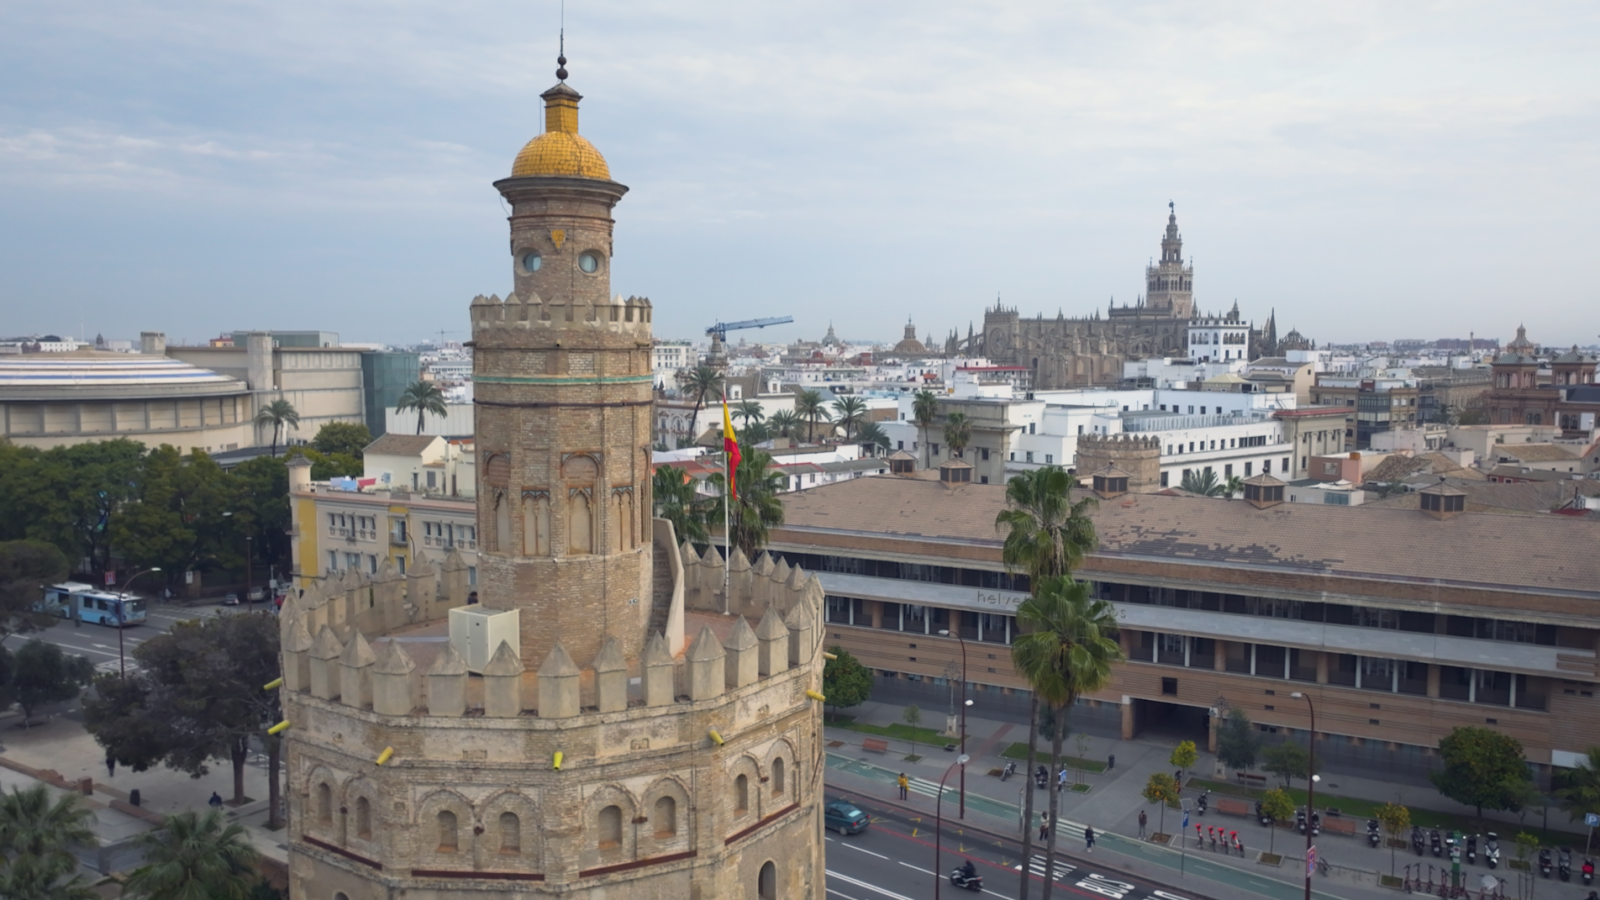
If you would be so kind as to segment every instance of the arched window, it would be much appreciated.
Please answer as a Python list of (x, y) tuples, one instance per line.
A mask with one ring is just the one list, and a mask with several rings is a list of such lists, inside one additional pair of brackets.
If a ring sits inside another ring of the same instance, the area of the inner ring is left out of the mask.
[(677, 834), (676, 811), (676, 800), (669, 796), (663, 796), (656, 800), (653, 813), (654, 833), (656, 838), (669, 838)]
[(332, 793), (330, 785), (325, 782), (318, 784), (317, 791), (316, 813), (318, 821), (326, 825), (332, 823)]
[(602, 809), (599, 815), (598, 825), (599, 829), (598, 838), (599, 849), (604, 850), (615, 849), (621, 847), (622, 833), (622, 812), (618, 806), (612, 805)]
[(365, 797), (359, 797), (356, 803), (356, 831), (359, 838), (366, 840), (370, 840), (372, 836), (370, 808), (370, 801)]
[(783, 758), (777, 758), (773, 760), (771, 771), (771, 776), (772, 792), (774, 796), (780, 796), (784, 794), (785, 790), (785, 768)]
[(749, 802), (749, 784), (747, 775), (741, 774), (735, 778), (734, 789), (735, 815), (744, 815), (748, 810)]
[(588, 493), (579, 491), (572, 494), (569, 499), (569, 512), (568, 555), (593, 553), (594, 549), (592, 511)]
[(347, 894), (343, 892), (336, 892), (334, 896), (334, 900), (350, 900)]
[(501, 843), (500, 854), (514, 855), (520, 853), (520, 820), (516, 814), (508, 811), (501, 814), (499, 818), (499, 823)]
[(767, 861), (760, 868), (758, 878), (758, 897), (762, 900), (777, 900), (777, 883), (775, 862)]
[(439, 833), (438, 853), (455, 853), (458, 848), (458, 822), (455, 813), (447, 810), (438, 813), (437, 818)]
[(511, 502), (504, 491), (498, 491), (495, 496), (494, 507), (495, 515), (494, 550), (501, 552), (511, 552), (512, 547), (511, 536)]

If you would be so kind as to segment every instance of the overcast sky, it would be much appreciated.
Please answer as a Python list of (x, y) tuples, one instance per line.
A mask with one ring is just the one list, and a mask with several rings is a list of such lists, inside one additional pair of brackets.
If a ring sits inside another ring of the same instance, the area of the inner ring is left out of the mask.
[[(1522, 320), (1536, 342), (1593, 343), (1600, 331), (1593, 249), (1600, 163), (1600, 6), (1590, 2), (1281, 3), (1077, 2), (758, 3), (570, 0), (566, 14), (569, 82), (585, 95), (580, 126), (630, 191), (618, 208), (612, 291), (652, 297), (658, 337), (697, 337), (714, 320), (791, 314), (796, 325), (747, 335), (818, 338), (832, 319), (842, 337), (895, 340), (909, 315), (922, 335), (966, 329), (998, 295), (1025, 314), (1076, 315), (1135, 299), (1174, 200), (1203, 310), (1240, 309), (1259, 323), (1275, 307), (1281, 334), (1293, 326), (1321, 341), (1479, 335), (1508, 339)], [(492, 184), (542, 126), (538, 94), (554, 83), (559, 0), (517, 2), (10, 0), (0, 8), (0, 334), (47, 332), (132, 337), (144, 328), (195, 341), (232, 328), (329, 329), (354, 342), (463, 338), (471, 296), (510, 289), (504, 210)]]

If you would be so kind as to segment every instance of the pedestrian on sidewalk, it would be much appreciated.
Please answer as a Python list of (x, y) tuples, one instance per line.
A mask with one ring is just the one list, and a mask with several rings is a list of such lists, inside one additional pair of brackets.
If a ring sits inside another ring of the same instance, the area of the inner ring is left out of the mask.
[(223, 804), (223, 801), (219, 794), (215, 790), (208, 801), (209, 806), (220, 808)]
[(908, 788), (909, 782), (905, 773), (900, 773), (897, 780), (899, 795), (899, 799), (903, 800), (908, 799)]
[(1039, 841), (1043, 842), (1047, 840), (1049, 831), (1048, 822), (1048, 813), (1041, 813)]
[(1140, 839), (1146, 838), (1147, 818), (1145, 811), (1141, 810), (1138, 819), (1138, 826), (1139, 830), (1138, 835)]
[(1057, 790), (1062, 791), (1066, 789), (1067, 777), (1067, 771), (1064, 766), (1058, 773), (1058, 779)]
[(105, 761), (108, 769), (108, 777), (114, 778), (116, 763), (114, 756), (108, 754)]
[(1095, 833), (1091, 826), (1086, 826), (1084, 832), (1084, 836), (1086, 843), (1086, 852), (1092, 852), (1095, 841)]

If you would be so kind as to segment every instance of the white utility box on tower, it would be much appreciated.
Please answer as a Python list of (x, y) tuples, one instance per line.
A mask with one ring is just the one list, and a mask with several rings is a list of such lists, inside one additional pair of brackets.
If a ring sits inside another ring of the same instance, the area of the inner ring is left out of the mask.
[(502, 641), (509, 643), (520, 655), (519, 610), (494, 610), (475, 605), (450, 609), (449, 614), (449, 631), (451, 643), (465, 661), (470, 672), (481, 675)]

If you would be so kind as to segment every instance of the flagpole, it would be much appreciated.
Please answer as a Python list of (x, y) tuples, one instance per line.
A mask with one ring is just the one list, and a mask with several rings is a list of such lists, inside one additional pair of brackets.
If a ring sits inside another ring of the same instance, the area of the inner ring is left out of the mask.
[[(730, 525), (731, 507), (731, 487), (733, 483), (732, 456), (725, 447), (724, 452), (725, 475), (724, 494), (724, 581), (723, 589), (724, 615), (732, 609), (728, 594), (730, 581), (731, 551), (731, 529)], [(727, 403), (726, 386), (724, 382), (723, 391), (723, 401), (725, 417), (727, 416)]]

